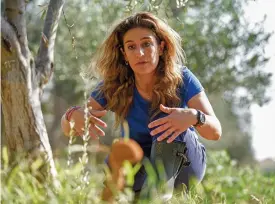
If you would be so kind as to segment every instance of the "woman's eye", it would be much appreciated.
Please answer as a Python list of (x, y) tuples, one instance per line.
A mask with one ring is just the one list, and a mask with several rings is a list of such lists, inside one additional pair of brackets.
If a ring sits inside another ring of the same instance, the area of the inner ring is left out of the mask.
[(130, 50), (133, 50), (135, 47), (132, 45), (128, 46), (129, 51)]
[(146, 42), (145, 41), (144, 46), (147, 47), (151, 46), (151, 43), (150, 42)]

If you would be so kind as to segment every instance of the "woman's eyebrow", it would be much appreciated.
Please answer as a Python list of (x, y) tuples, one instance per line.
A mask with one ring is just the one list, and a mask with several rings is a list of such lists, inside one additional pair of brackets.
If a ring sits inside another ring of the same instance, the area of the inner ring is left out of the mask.
[(124, 43), (126, 44), (131, 42), (135, 42), (133, 40), (129, 40)]
[(152, 37), (146, 37), (148, 36), (141, 38), (140, 40), (148, 39), (152, 39)]

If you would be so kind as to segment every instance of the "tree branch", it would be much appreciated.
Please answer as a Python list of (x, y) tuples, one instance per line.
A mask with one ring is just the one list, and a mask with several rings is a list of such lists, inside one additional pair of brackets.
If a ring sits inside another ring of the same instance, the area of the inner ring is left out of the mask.
[(19, 42), (21, 49), (21, 53), (27, 60), (29, 56), (28, 42), (27, 37), (26, 24), (24, 16), (25, 12), (25, 0), (5, 0), (5, 12), (4, 17), (5, 15), (6, 19), (13, 28), (15, 32)]
[(45, 85), (48, 81), (53, 71), (53, 67), (54, 49), (56, 34), (58, 26), (58, 22), (60, 18), (63, 6), (65, 2), (65, 0), (51, 0), (48, 6), (48, 8), (44, 25), (43, 32), (41, 38), (40, 45), (35, 62), (36, 66), (36, 70), (37, 78), (40, 88), (44, 83)]
[(1, 20), (1, 37), (2, 43), (1, 50), (4, 51), (3, 49), (5, 49), (5, 51), (6, 52), (2, 52), (2, 61), (4, 61), (4, 63), (9, 63), (12, 61), (10, 60), (15, 60), (16, 58), (17, 57), (24, 67), (27, 67), (27, 62), (23, 55), (22, 54), (20, 43), (17, 37), (17, 35), (14, 29), (6, 19), (2, 17)]

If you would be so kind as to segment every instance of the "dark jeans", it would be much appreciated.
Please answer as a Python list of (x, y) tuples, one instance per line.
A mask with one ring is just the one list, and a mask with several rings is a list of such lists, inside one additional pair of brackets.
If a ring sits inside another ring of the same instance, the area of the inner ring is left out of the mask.
[[(164, 151), (158, 156), (163, 157), (163, 162), (166, 172), (168, 175), (168, 180), (170, 187), (175, 188), (180, 187), (183, 183), (189, 190), (190, 181), (194, 180), (199, 183), (203, 178), (205, 173), (206, 165), (206, 155), (204, 145), (200, 144), (195, 135), (190, 135), (185, 139), (184, 143), (179, 144), (179, 142), (175, 142), (168, 145), (164, 140), (161, 145), (161, 151), (153, 142), (150, 158), (151, 162), (154, 163), (155, 158), (158, 152)], [(137, 174), (136, 173), (133, 189), (135, 192), (139, 192), (142, 188), (146, 180), (147, 174), (143, 165)], [(183, 155), (176, 155), (177, 152), (184, 153), (184, 156), (186, 156), (191, 165), (185, 166), (184, 162), (179, 159), (175, 160), (175, 158)], [(188, 149), (184, 151), (184, 144)]]

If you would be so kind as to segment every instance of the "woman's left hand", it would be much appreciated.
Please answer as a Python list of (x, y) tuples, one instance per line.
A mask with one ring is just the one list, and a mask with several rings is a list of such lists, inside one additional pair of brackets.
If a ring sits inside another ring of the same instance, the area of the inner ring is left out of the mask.
[(163, 132), (156, 140), (161, 141), (166, 138), (172, 134), (172, 135), (167, 141), (167, 143), (171, 143), (177, 136), (186, 130), (197, 122), (196, 115), (197, 110), (193, 109), (173, 108), (171, 108), (167, 107), (161, 104), (160, 106), (160, 110), (165, 113), (169, 114), (168, 116), (155, 120), (148, 125), (149, 129), (150, 128), (158, 127), (156, 128), (149, 133), (153, 136), (154, 136), (159, 133)]

